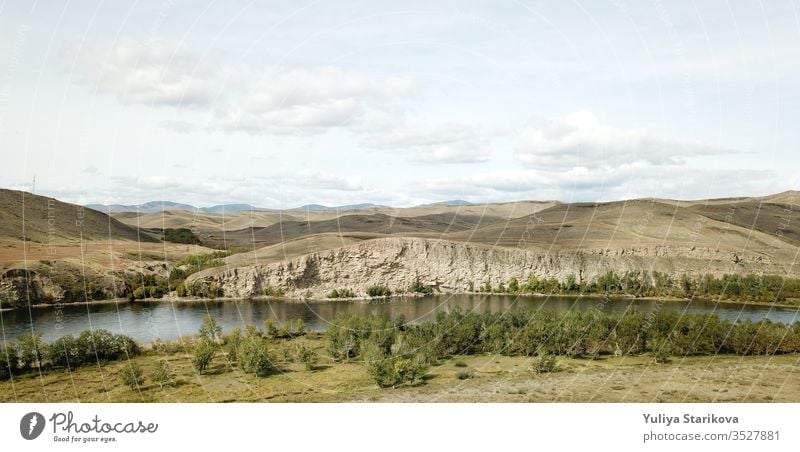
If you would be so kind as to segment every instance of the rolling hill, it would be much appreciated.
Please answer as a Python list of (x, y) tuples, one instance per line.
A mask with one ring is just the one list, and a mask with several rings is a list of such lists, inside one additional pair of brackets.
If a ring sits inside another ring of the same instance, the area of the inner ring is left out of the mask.
[(45, 243), (77, 242), (83, 240), (97, 240), (106, 239), (148, 242), (158, 242), (154, 238), (101, 212), (78, 205), (66, 203), (50, 198), (19, 191), (0, 189), (0, 239), (23, 240)]

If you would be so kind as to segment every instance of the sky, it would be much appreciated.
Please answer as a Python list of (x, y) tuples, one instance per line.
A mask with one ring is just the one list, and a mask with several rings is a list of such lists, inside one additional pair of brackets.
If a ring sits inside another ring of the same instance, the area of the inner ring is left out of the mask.
[(0, 187), (32, 191), (49, 196), (74, 203), (136, 203), (165, 200), (205, 206), (240, 202), (268, 208), (290, 208), (305, 204), (341, 205), (366, 202), (399, 207), (456, 199), (474, 202), (500, 202), (520, 200), (603, 201), (647, 197), (688, 199), (769, 194), (800, 187), (800, 1), (407, 1), (74, 1), (0, 2)]

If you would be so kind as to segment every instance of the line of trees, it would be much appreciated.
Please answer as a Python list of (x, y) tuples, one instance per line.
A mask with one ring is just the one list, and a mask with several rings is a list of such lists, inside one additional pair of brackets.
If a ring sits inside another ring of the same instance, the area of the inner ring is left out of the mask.
[[(465, 313), (458, 309), (439, 313), (433, 322), (410, 324), (401, 316), (393, 320), (384, 316), (361, 316), (341, 314), (334, 318), (325, 334), (325, 347), (331, 359), (338, 362), (359, 361), (380, 387), (414, 386), (422, 382), (429, 366), (454, 356), (487, 353), (511, 356), (532, 356), (550, 367), (555, 356), (598, 358), (604, 355), (628, 355), (651, 354), (657, 362), (666, 362), (672, 356), (731, 354), (742, 355), (769, 355), (800, 352), (800, 321), (791, 326), (766, 320), (730, 322), (711, 314), (684, 314), (669, 310), (646, 313), (633, 307), (623, 312), (581, 311), (553, 312), (549, 311), (519, 310), (496, 313)], [(302, 363), (311, 371), (318, 359), (317, 353), (300, 342), (278, 342), (297, 338), (306, 334), (303, 321), (285, 322), (279, 327), (272, 321), (265, 321), (263, 330), (250, 325), (243, 331), (236, 329), (226, 336), (214, 319), (207, 317), (190, 349), (193, 366), (201, 373), (209, 369), (220, 354), (225, 358), (226, 367), (239, 367), (242, 371), (260, 376), (271, 374), (278, 368), (275, 350), (283, 350), (283, 360)], [(101, 330), (83, 332), (77, 337), (65, 336), (50, 344), (43, 343), (40, 334), (24, 335), (0, 348), (0, 379), (37, 369), (74, 368), (85, 364), (136, 357), (140, 348), (131, 338)], [(122, 376), (132, 388), (142, 385), (141, 374), (134, 365)]]
[(37, 369), (45, 371), (56, 368), (74, 369), (87, 364), (131, 358), (139, 353), (140, 347), (130, 336), (114, 334), (104, 329), (97, 330), (85, 330), (76, 337), (69, 335), (63, 336), (49, 344), (43, 342), (41, 333), (29, 333), (19, 336), (14, 342), (10, 341), (0, 347), (0, 379), (4, 379)]
[(683, 314), (673, 311), (645, 313), (633, 308), (621, 313), (608, 313), (596, 311), (570, 311), (562, 313), (522, 310), (499, 313), (464, 313), (457, 309), (447, 313), (438, 313), (435, 323), (407, 324), (402, 318), (392, 321), (385, 317), (362, 317), (341, 314), (334, 319), (326, 333), (327, 349), (333, 359), (339, 361), (360, 360), (365, 362), (380, 386), (412, 385), (419, 381), (427, 366), (452, 356), (488, 353), (515, 356), (545, 356), (554, 355), (595, 358), (605, 355), (633, 355), (651, 353), (663, 363), (668, 356), (709, 355), (728, 353), (740, 355), (766, 355), (800, 352), (800, 322), (790, 326), (765, 320), (730, 322), (713, 315)]
[[(610, 294), (655, 297), (664, 296), (687, 297), (716, 297), (727, 299), (784, 303), (800, 299), (800, 279), (777, 275), (733, 274), (725, 274), (720, 277), (708, 274), (697, 276), (692, 276), (685, 274), (678, 278), (674, 278), (668, 274), (656, 271), (628, 271), (621, 273), (610, 270), (604, 274), (590, 281), (578, 281), (575, 275), (569, 275), (563, 282), (553, 278), (542, 278), (532, 275), (527, 281), (521, 282), (515, 277), (493, 284), (488, 280), (481, 283), (476, 292), (509, 293), (573, 294)], [(467, 291), (475, 291), (475, 284), (470, 282), (467, 287)]]

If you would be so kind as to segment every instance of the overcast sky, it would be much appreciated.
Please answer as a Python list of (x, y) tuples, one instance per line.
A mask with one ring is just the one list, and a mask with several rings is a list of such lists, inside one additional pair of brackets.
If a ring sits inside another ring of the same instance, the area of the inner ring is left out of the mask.
[(303, 1), (243, 2), (176, 1), (107, 2), (86, 1), (0, 2), (0, 187), (29, 190), (35, 174), (36, 192), (79, 203), (136, 203), (162, 199), (204, 206), (227, 203), (249, 203), (260, 207), (289, 208), (308, 203), (334, 205), (367, 202), (399, 206), (454, 199), (476, 202), (529, 199), (608, 200), (642, 197), (697, 198), (769, 194), (800, 186), (800, 3), (780, 1), (494, 1), (478, 2)]

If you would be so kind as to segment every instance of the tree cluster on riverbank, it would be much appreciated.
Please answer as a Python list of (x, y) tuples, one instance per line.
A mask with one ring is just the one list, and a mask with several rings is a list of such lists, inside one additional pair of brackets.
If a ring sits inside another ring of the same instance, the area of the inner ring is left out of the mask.
[(401, 319), (392, 321), (384, 317), (362, 317), (342, 315), (332, 321), (326, 335), (329, 353), (334, 360), (361, 359), (372, 365), (377, 362), (384, 366), (375, 376), (379, 384), (391, 386), (417, 381), (424, 367), (446, 357), (484, 353), (505, 355), (541, 356), (554, 355), (596, 358), (603, 354), (628, 355), (652, 353), (663, 363), (669, 356), (706, 355), (729, 353), (740, 355), (756, 355), (800, 352), (800, 322), (790, 326), (765, 320), (757, 322), (748, 321), (730, 322), (713, 315), (683, 314), (673, 311), (643, 312), (630, 308), (622, 314), (594, 311), (571, 311), (563, 313), (523, 310), (500, 313), (464, 313), (459, 310), (438, 314), (435, 322), (408, 325)]
[(114, 334), (107, 330), (99, 329), (93, 331), (85, 330), (76, 337), (71, 335), (62, 336), (50, 344), (43, 342), (41, 333), (29, 333), (19, 336), (14, 342), (10, 341), (0, 347), (0, 379), (5, 379), (20, 374), (36, 370), (47, 371), (58, 368), (73, 369), (84, 365), (132, 358), (140, 352), (140, 346), (129, 336)]
[[(487, 354), (538, 357), (539, 362), (531, 368), (536, 372), (555, 369), (555, 356), (598, 358), (604, 355), (632, 355), (651, 354), (656, 362), (667, 362), (671, 356), (730, 354), (743, 355), (769, 355), (800, 352), (800, 322), (788, 325), (767, 321), (726, 321), (714, 315), (686, 314), (666, 310), (647, 313), (632, 308), (624, 312), (574, 311), (559, 313), (547, 311), (523, 310), (481, 314), (456, 310), (438, 314), (434, 322), (410, 324), (401, 317), (392, 320), (387, 317), (340, 315), (333, 319), (324, 335), (328, 357), (335, 362), (361, 362), (370, 376), (381, 387), (413, 386), (423, 381), (428, 367), (444, 359), (462, 355)], [(319, 357), (302, 343), (293, 341), (307, 334), (301, 321), (287, 322), (278, 327), (268, 319), (262, 330), (252, 325), (225, 335), (213, 319), (208, 317), (199, 331), (197, 337), (180, 343), (178, 349), (188, 353), (196, 370), (202, 374), (220, 357), (225, 360), (226, 368), (239, 367), (243, 372), (265, 377), (280, 369), (280, 362), (303, 362), (307, 369), (313, 369)], [(50, 344), (43, 344), (40, 335), (24, 335), (0, 349), (0, 375), (4, 378), (33, 370), (72, 369), (85, 364), (124, 359), (133, 360), (142, 348), (128, 337), (103, 330), (84, 331), (79, 337), (65, 336)], [(126, 374), (126, 382), (141, 384), (142, 377), (133, 366)], [(155, 343), (151, 348), (153, 353), (168, 352)]]
[(624, 295), (642, 297), (701, 297), (748, 301), (786, 303), (792, 301), (800, 301), (800, 279), (776, 275), (734, 274), (725, 274), (719, 277), (709, 274), (694, 276), (685, 274), (678, 278), (674, 278), (668, 274), (656, 271), (628, 271), (621, 274), (609, 269), (605, 274), (590, 281), (581, 281), (574, 275), (570, 275), (562, 281), (552, 278), (540, 278), (534, 275), (522, 282), (515, 277), (499, 282), (483, 281), (476, 291), (474, 284), (469, 284), (466, 290), (487, 293), (538, 294), (595, 294)]

